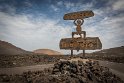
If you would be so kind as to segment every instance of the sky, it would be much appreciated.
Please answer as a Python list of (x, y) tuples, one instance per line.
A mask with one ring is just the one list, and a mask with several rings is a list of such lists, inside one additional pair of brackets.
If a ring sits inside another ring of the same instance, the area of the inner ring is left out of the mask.
[(102, 49), (106, 49), (114, 47), (123, 46), (124, 46), (124, 0), (0, 0), (0, 40), (6, 41), (12, 44), (25, 50), (32, 51), (37, 49), (41, 49), (46, 48), (59, 51), (65, 54), (66, 53), (70, 53), (70, 51), (68, 50), (60, 50), (59, 47), (59, 43), (62, 38), (70, 38), (71, 36), (72, 31), (75, 31), (75, 27), (76, 28), (71, 20), (63, 20), (63, 16), (67, 13), (80, 11), (91, 10), (94, 12), (94, 16), (89, 18), (84, 19), (84, 23), (82, 26), (82, 31), (86, 31), (87, 37), (99, 37), (102, 43)]

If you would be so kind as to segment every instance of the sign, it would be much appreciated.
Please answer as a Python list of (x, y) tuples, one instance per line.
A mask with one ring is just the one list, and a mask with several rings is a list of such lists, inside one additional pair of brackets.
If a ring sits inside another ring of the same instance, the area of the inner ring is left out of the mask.
[(91, 11), (80, 11), (78, 12), (68, 13), (64, 15), (63, 19), (66, 20), (71, 20), (82, 19), (94, 16), (94, 13)]
[[(65, 14), (63, 18), (65, 20), (74, 20), (74, 25), (76, 25), (76, 32), (72, 32), (72, 38), (65, 38), (61, 39), (59, 45), (60, 49), (71, 50), (71, 55), (73, 55), (73, 50), (75, 50), (80, 51), (78, 50), (83, 50), (83, 56), (85, 56), (85, 50), (93, 50), (100, 49), (102, 48), (102, 44), (99, 38), (97, 37), (86, 37), (86, 33), (84, 30), (83, 32), (81, 26), (83, 23), (85, 18), (86, 18), (94, 16), (94, 13), (90, 10), (86, 11), (81, 11), (69, 13)], [(75, 38), (74, 36), (76, 33), (76, 35), (80, 35), (80, 36), (79, 38)], [(83, 33), (83, 38), (82, 36)]]
[(69, 50), (67, 49), (72, 50), (90, 50), (101, 49), (102, 47), (101, 41), (100, 41), (98, 37), (88, 37), (84, 38), (65, 38), (60, 40), (60, 45), (59, 43), (60, 49), (64, 49)]

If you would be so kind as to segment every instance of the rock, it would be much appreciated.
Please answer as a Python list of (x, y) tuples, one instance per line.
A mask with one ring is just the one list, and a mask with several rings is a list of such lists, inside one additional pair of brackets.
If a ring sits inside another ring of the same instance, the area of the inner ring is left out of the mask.
[(79, 60), (75, 61), (64, 60), (62, 61), (58, 61), (60, 62), (55, 63), (53, 68), (44, 69), (43, 71), (30, 71), (26, 72), (21, 75), (13, 75), (9, 76), (5, 74), (6, 75), (0, 75), (0, 83), (2, 82), (11, 83), (124, 83), (120, 78), (111, 73), (107, 67), (100, 66), (98, 62), (96, 61), (87, 60), (83, 61)]

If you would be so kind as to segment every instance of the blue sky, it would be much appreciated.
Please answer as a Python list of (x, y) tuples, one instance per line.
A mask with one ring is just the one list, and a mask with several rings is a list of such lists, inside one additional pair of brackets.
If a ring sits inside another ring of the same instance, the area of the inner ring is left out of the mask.
[(65, 53), (70, 53), (70, 51), (66, 51), (62, 50), (59, 49), (59, 42), (61, 38), (64, 38), (71, 37), (71, 31), (75, 31), (75, 27), (73, 23), (73, 21), (69, 21), (63, 20), (64, 13), (65, 14), (71, 12), (82, 11), (87, 10), (91, 10), (96, 14), (94, 15), (96, 16), (85, 19), (83, 24), (82, 29), (83, 30), (87, 32), (87, 37), (98, 37), (100, 38), (103, 45), (103, 49), (115, 47), (122, 46), (124, 45), (124, 0), (0, 0), (0, 40), (3, 40), (11, 43), (16, 46), (30, 51), (41, 48), (47, 48), (59, 51)]

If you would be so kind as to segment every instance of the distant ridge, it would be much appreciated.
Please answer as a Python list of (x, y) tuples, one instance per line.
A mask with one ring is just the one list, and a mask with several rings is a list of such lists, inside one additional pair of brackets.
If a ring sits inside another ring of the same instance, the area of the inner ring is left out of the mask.
[(49, 49), (36, 49), (38, 50), (34, 50), (33, 52), (38, 54), (42, 54), (53, 55), (62, 55), (62, 53), (60, 53), (60, 52)]
[(124, 46), (119, 46), (121, 47), (117, 47), (106, 49), (104, 49), (100, 51), (93, 52), (93, 54), (101, 55), (105, 54), (103, 55), (110, 56), (119, 56), (117, 57), (121, 56), (124, 56)]
[(13, 45), (12, 44), (5, 41), (0, 40), (0, 55), (15, 55), (24, 54), (28, 54), (32, 52), (26, 51), (20, 48)]
[[(103, 56), (115, 56), (120, 57), (124, 56), (124, 46), (119, 46), (121, 47), (115, 47), (107, 49), (102, 49), (104, 50), (97, 51), (90, 53), (86, 53), (86, 55), (89, 54), (93, 55), (92, 54), (95, 56), (96, 55), (101, 56), (105, 55)], [(80, 53), (76, 55), (81, 56), (84, 54)]]
[(104, 50), (93, 52), (96, 53), (124, 53), (124, 46), (119, 46), (121, 47), (117, 47), (106, 49), (102, 49)]

